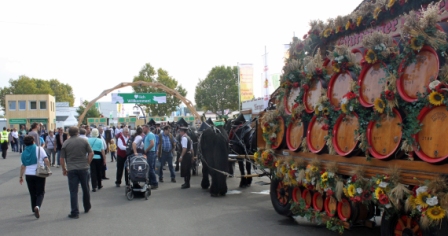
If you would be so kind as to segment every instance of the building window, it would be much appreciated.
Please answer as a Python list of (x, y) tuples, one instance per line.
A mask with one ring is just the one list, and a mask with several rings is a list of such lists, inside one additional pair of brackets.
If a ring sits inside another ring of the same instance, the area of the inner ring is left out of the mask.
[(31, 101), (30, 100), (29, 105), (30, 110), (36, 110), (37, 108), (37, 102), (35, 101)]
[(16, 110), (16, 101), (8, 101), (9, 110)]
[(19, 105), (19, 110), (26, 110), (26, 101), (18, 101)]
[(45, 101), (40, 101), (40, 102), (39, 106), (41, 110), (46, 110), (47, 108), (47, 102)]

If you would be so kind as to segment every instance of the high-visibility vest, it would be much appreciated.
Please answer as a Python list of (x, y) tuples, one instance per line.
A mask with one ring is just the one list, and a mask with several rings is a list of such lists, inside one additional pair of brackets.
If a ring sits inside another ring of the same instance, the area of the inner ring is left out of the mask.
[(9, 132), (5, 131), (2, 131), (1, 138), (1, 143), (8, 142)]

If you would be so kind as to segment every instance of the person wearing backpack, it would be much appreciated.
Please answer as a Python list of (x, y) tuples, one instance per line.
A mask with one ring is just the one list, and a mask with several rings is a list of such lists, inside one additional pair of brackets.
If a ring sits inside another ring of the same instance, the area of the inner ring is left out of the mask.
[[(123, 128), (123, 130), (119, 135), (117, 139), (117, 165), (116, 180), (115, 185), (116, 183), (116, 187), (120, 187), (121, 182), (123, 175), (124, 166), (126, 161), (127, 156), (126, 153), (126, 145), (128, 141), (130, 138), (129, 134), (129, 130), (127, 128)], [(125, 181), (127, 185), (129, 184), (128, 179), (128, 172), (129, 171), (125, 170)]]
[(157, 154), (161, 164), (161, 168), (159, 168), (159, 182), (163, 182), (163, 166), (164, 166), (167, 161), (168, 163), (168, 167), (170, 172), (171, 182), (175, 183), (176, 182), (175, 178), (175, 174), (173, 166), (173, 154), (172, 154), (175, 148), (176, 144), (176, 142), (173, 136), (170, 132), (170, 126), (164, 126), (163, 128), (163, 132), (162, 132), (158, 135), (159, 137), (159, 141)]

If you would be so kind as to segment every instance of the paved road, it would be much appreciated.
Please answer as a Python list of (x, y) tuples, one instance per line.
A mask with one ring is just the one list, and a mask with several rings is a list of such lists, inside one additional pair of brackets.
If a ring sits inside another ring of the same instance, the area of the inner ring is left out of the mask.
[[(232, 178), (227, 181), (231, 194), (221, 198), (213, 198), (199, 186), (201, 177), (196, 176), (192, 178), (192, 188), (185, 190), (180, 190), (181, 178), (177, 179), (178, 183), (161, 183), (158, 189), (153, 191), (150, 199), (146, 201), (142, 198), (137, 198), (132, 201), (128, 201), (125, 196), (123, 187), (115, 188), (113, 178), (104, 182), (104, 188), (95, 193), (91, 193), (92, 210), (87, 214), (81, 213), (79, 219), (69, 219), (67, 216), (70, 210), (69, 195), (67, 180), (58, 168), (53, 168), (53, 176), (47, 179), (46, 193), (41, 212), (41, 218), (37, 220), (31, 212), (28, 191), (26, 185), (19, 185), (19, 174), (20, 158), (18, 153), (9, 153), (7, 159), (0, 159), (0, 235), (51, 235), (109, 235), (236, 235), (240, 236), (245, 235), (338, 235), (320, 226), (311, 225), (305, 222), (298, 223), (292, 219), (277, 215), (271, 205), (269, 195), (259, 193), (266, 193), (270, 185), (253, 184), (249, 189), (238, 189), (238, 179)], [(379, 229), (358, 228), (347, 232), (343, 235), (379, 235)], [(108, 162), (108, 177), (115, 177), (115, 163)], [(256, 178), (254, 182), (269, 182), (268, 178)], [(164, 173), (166, 180), (168, 172)], [(82, 201), (80, 205), (82, 211)]]

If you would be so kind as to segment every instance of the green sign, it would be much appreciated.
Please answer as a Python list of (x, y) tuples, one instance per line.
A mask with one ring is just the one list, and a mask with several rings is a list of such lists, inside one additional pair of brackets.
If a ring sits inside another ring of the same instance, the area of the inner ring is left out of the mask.
[(182, 117), (185, 121), (189, 122), (193, 122), (195, 121), (195, 117), (193, 116), (180, 116), (175, 118), (176, 120), (177, 121), (181, 119)]
[(31, 124), (35, 122), (38, 123), (40, 123), (47, 124), (48, 120), (49, 119), (30, 119), (30, 122)]
[(166, 117), (147, 117), (147, 121), (150, 121), (151, 119), (155, 121), (155, 122), (166, 121)]
[(107, 118), (87, 118), (87, 122), (90, 123), (101, 123), (106, 124), (107, 122)]
[(166, 103), (166, 93), (113, 93), (111, 94), (112, 98), (112, 103), (116, 103), (121, 104), (128, 103), (153, 104), (157, 104)]
[(123, 123), (135, 123), (137, 119), (136, 117), (131, 117), (129, 118), (118, 118), (118, 122)]
[(27, 122), (27, 120), (25, 119), (9, 119), (9, 124), (26, 124)]

